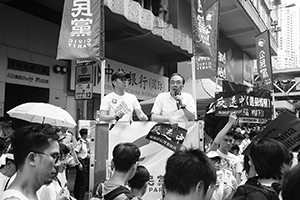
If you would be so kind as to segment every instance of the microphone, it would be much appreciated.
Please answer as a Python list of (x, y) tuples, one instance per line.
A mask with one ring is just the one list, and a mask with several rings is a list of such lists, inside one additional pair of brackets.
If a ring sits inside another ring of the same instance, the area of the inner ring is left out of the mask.
[(180, 110), (180, 103), (178, 99), (176, 98), (175, 97), (178, 95), (179, 95), (181, 94), (177, 92), (179, 91), (175, 90), (174, 96), (176, 96), (174, 97), (175, 99), (176, 101), (177, 109)]
[(110, 131), (112, 129), (119, 120), (121, 118), (118, 116), (116, 116), (115, 121), (116, 122), (112, 123), (109, 129)]

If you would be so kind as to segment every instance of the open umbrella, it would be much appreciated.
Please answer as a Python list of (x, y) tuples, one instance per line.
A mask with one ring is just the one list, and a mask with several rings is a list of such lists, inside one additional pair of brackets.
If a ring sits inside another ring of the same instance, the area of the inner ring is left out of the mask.
[(46, 124), (50, 124), (54, 126), (68, 127), (72, 128), (76, 126), (76, 123), (70, 114), (65, 110), (59, 107), (46, 103), (34, 103), (30, 102), (32, 103), (25, 103), (15, 107), (7, 112), (10, 116), (11, 117), (20, 119), (31, 122), (38, 123)]

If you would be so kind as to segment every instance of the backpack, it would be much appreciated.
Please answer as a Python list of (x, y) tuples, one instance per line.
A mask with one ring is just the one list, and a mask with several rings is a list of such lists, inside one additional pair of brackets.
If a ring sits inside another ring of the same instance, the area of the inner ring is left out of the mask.
[(253, 183), (246, 183), (247, 184), (239, 186), (232, 199), (233, 200), (279, 200), (279, 199), (277, 192), (273, 189), (275, 188), (271, 187), (265, 186), (257, 182)]
[(94, 195), (93, 196), (90, 200), (112, 200), (116, 197), (123, 193), (124, 194), (128, 197), (127, 198), (131, 200), (132, 199), (135, 197), (131, 192), (129, 189), (124, 186), (120, 186), (117, 188), (111, 191), (103, 196), (102, 193), (103, 189), (104, 191), (104, 187), (103, 183), (98, 183), (93, 192)]

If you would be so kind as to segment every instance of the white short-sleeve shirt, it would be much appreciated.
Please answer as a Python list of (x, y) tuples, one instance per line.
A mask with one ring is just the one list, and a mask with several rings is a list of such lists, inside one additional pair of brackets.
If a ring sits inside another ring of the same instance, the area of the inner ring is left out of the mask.
[(141, 107), (135, 95), (125, 92), (125, 94), (123, 95), (119, 95), (114, 92), (108, 94), (102, 99), (100, 107), (100, 111), (109, 111), (109, 115), (115, 115), (118, 111), (122, 111), (126, 114), (118, 121), (131, 121), (132, 119), (132, 115), (133, 111), (137, 109), (141, 109)]
[[(177, 107), (176, 100), (171, 96), (170, 92), (165, 92), (167, 93), (161, 93), (156, 97), (151, 113), (154, 114), (160, 115), (168, 118), (172, 118), (174, 120), (178, 122), (184, 122), (188, 121), (188, 119), (185, 115), (184, 111), (182, 109), (178, 109)], [(194, 100), (191, 94), (183, 92), (181, 94), (183, 104), (187, 106), (185, 107), (195, 115), (196, 111), (195, 101)]]

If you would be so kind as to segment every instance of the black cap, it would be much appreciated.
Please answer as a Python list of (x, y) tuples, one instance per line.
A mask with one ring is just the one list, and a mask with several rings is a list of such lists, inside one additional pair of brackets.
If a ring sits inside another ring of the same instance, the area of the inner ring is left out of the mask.
[(130, 74), (126, 74), (126, 73), (122, 71), (118, 71), (114, 73), (113, 74), (111, 77), (111, 81), (113, 81), (118, 78), (120, 79), (124, 78), (129, 79), (131, 77)]

